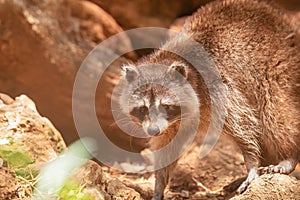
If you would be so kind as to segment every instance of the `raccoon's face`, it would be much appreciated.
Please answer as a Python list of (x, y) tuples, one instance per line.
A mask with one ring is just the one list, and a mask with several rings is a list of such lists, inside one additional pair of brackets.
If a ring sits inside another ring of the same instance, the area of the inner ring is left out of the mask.
[(181, 112), (181, 108), (175, 94), (170, 91), (162, 86), (157, 84), (146, 84), (137, 89), (133, 94), (130, 100), (132, 106), (129, 113), (133, 120), (142, 126), (144, 131), (151, 136), (157, 135), (165, 130), (169, 126), (173, 123), (180, 120)]
[(187, 67), (183, 64), (175, 62), (170, 67), (154, 66), (141, 66), (137, 67), (133, 66), (124, 66), (122, 70), (122, 74), (127, 84), (121, 97), (120, 102), (121, 107), (126, 107), (125, 112), (127, 112), (136, 124), (140, 125), (149, 136), (153, 136), (161, 134), (170, 126), (174, 123), (180, 122), (182, 111), (183, 101), (180, 97), (180, 95), (187, 99), (185, 88), (186, 80), (188, 74)]

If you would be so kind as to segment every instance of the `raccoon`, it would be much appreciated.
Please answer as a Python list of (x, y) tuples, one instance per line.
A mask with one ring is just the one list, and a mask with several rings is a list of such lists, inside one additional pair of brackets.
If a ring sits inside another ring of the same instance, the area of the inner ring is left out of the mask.
[[(184, 146), (192, 142), (194, 138), (199, 126), (198, 121), (202, 123), (202, 127), (206, 127), (208, 123), (205, 119), (199, 121), (201, 109), (204, 112), (203, 106), (211, 106), (203, 100), (209, 102), (208, 98), (203, 98), (200, 102), (196, 91), (197, 85), (195, 81), (200, 81), (202, 77), (196, 78), (191, 71), (192, 68), (180, 58), (172, 53), (165, 52), (165, 55), (169, 55), (166, 62), (147, 62), (145, 60), (136, 65), (127, 65), (122, 67), (122, 75), (126, 85), (121, 86), (124, 88), (120, 96), (119, 103), (123, 112), (128, 114), (135, 123), (141, 127), (142, 131), (152, 138), (149, 142), (151, 150), (155, 151), (160, 149), (171, 143), (172, 145), (164, 151), (155, 155), (155, 168), (160, 169), (156, 173), (156, 197), (153, 199), (161, 199), (169, 177), (169, 173), (175, 165), (178, 159), (184, 150)], [(127, 130), (137, 130), (131, 127)], [(207, 93), (206, 97), (210, 97)], [(180, 130), (181, 134), (177, 134)], [(178, 139), (174, 140), (175, 136)], [(175, 58), (170, 59), (171, 56)], [(209, 116), (209, 114), (202, 116)]]
[[(300, 159), (300, 53), (300, 38), (294, 26), (279, 9), (265, 2), (250, 0), (227, 0), (213, 2), (201, 8), (185, 22), (182, 30), (178, 35), (171, 38), (160, 49), (140, 60), (134, 65), (124, 66), (122, 72), (123, 79), (126, 83), (119, 102), (124, 112), (131, 116), (134, 121), (151, 137), (150, 146), (154, 151), (171, 143), (181, 125), (187, 134), (196, 130), (192, 128), (198, 116), (199, 120), (197, 131), (205, 131), (211, 122), (212, 102), (220, 102), (219, 95), (211, 95), (209, 91), (213, 85), (208, 85), (204, 80), (205, 76), (210, 76), (209, 71), (210, 65), (200, 73), (196, 70), (200, 66), (195, 66), (182, 57), (163, 49), (179, 49), (180, 54), (207, 64), (204, 53), (208, 52), (222, 79), (227, 91), (226, 105), (226, 116), (223, 133), (230, 136), (239, 146), (243, 154), (248, 174), (247, 178), (238, 189), (239, 193), (245, 191), (248, 185), (262, 173), (281, 173), (288, 174), (293, 171)], [(169, 175), (176, 163), (176, 158), (170, 165), (156, 171), (155, 189), (153, 199), (163, 199), (164, 190), (168, 182)], [(196, 51), (188, 46), (184, 35), (202, 45), (205, 51)], [(178, 142), (171, 151), (180, 154), (184, 143)], [(155, 159), (156, 166), (168, 158), (168, 155), (158, 155)], [(187, 112), (192, 114), (182, 116), (182, 111), (180, 107), (184, 107)]]

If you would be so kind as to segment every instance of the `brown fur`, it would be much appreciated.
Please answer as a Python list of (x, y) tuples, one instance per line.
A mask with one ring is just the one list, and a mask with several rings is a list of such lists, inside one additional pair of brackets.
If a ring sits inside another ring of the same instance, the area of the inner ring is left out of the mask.
[[(260, 2), (252, 0), (226, 0), (214, 2), (200, 9), (191, 17), (187, 20), (182, 31), (201, 44), (210, 55), (217, 67), (224, 82), (228, 88), (228, 114), (225, 122), (224, 133), (232, 137), (242, 150), (249, 175), (245, 187), (258, 175), (258, 168), (262, 166), (277, 165), (282, 161), (288, 160), (291, 169), (285, 172), (290, 173), (300, 159), (300, 45), (300, 40), (295, 28), (279, 9), (273, 7), (264, 2)], [(210, 99), (215, 97), (208, 97), (207, 89), (202, 80), (194, 76), (192, 71), (192, 83), (197, 92), (201, 107), (201, 128), (205, 130), (209, 121), (203, 120), (210, 117)], [(164, 51), (158, 51), (138, 63), (158, 63), (168, 65), (179, 58)], [(154, 199), (163, 199), (163, 192), (168, 180), (169, 173), (173, 166), (161, 170), (156, 173), (157, 177)], [(159, 149), (171, 141), (175, 134), (172, 128), (163, 134), (152, 138), (150, 142), (152, 149)], [(181, 43), (175, 39), (171, 39), (164, 46), (171, 47), (175, 43)], [(189, 48), (184, 49), (184, 41), (182, 47), (187, 54), (192, 52)]]
[(184, 31), (192, 34), (194, 39), (203, 45), (210, 54), (218, 67), (225, 83), (229, 86), (229, 114), (225, 126), (225, 132), (234, 138), (245, 154), (252, 154), (251, 158), (259, 165), (267, 165), (276, 163), (283, 159), (294, 157), (299, 153), (300, 131), (300, 84), (300, 40), (292, 26), (279, 10), (275, 9), (264, 3), (248, 0), (232, 1), (216, 2), (201, 9), (188, 20), (184, 27)]

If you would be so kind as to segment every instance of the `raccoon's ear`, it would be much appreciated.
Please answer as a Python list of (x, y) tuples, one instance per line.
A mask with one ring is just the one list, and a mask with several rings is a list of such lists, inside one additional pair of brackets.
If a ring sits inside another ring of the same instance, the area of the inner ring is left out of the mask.
[(138, 78), (139, 74), (139, 73), (135, 66), (131, 65), (125, 65), (127, 66), (123, 66), (122, 69), (121, 73), (123, 77), (127, 80), (128, 83), (130, 83), (134, 81)]
[(169, 74), (170, 78), (177, 80), (187, 79), (188, 75), (188, 68), (184, 63), (178, 62), (174, 62), (169, 68), (167, 72)]

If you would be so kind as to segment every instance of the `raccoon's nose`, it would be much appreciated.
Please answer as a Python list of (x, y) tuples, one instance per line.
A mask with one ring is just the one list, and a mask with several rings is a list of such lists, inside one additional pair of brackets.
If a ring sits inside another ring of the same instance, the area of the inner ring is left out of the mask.
[(158, 134), (160, 131), (159, 127), (155, 125), (151, 125), (153, 126), (149, 126), (147, 129), (147, 131), (150, 136), (154, 136)]

